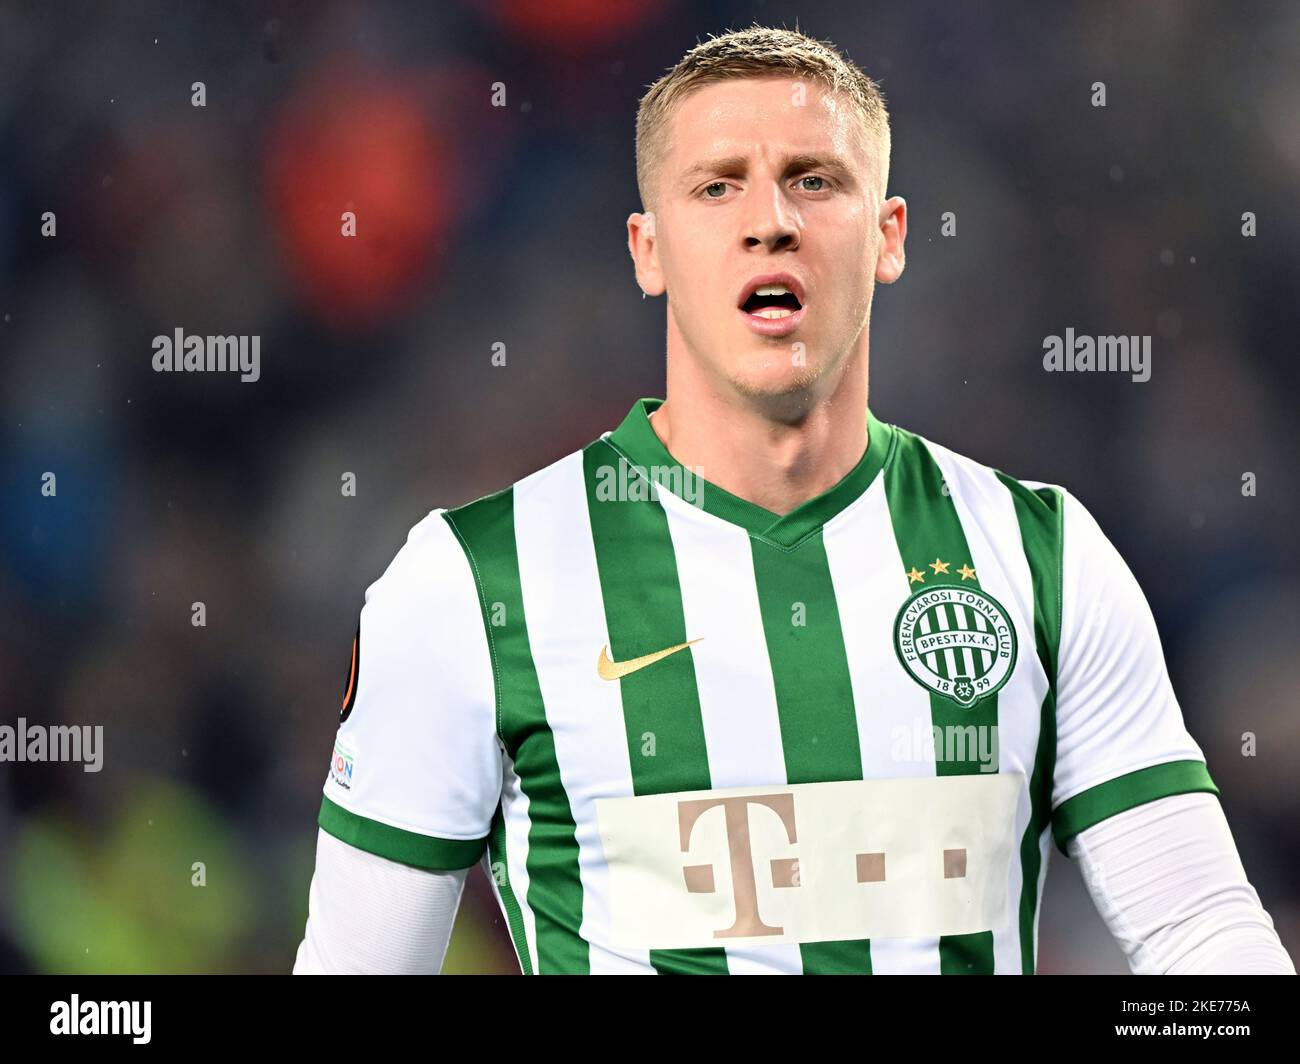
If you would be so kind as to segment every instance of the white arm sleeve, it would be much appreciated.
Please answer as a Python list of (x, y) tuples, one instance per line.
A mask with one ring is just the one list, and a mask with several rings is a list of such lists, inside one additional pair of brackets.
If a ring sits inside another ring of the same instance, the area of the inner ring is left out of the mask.
[(1079, 862), (1083, 878), (1102, 918), (1122, 948), (1134, 974), (1295, 974), (1295, 969), (1253, 887), (1249, 884), (1218, 797), (1202, 792), (1163, 797), (1112, 816), (1076, 834), (1068, 844), (1069, 856)]
[(318, 832), (317, 862), (309, 893), (309, 916), (293, 969), (294, 974), (439, 974), (469, 869), (429, 871), (404, 865), (350, 846), (322, 830)]

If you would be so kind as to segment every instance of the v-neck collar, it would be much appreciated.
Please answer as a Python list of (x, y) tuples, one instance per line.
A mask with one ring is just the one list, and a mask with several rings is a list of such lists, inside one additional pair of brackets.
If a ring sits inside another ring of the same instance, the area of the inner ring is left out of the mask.
[[(695, 475), (670, 454), (650, 423), (650, 415), (666, 401), (658, 398), (641, 398), (636, 401), (618, 428), (606, 436), (606, 440), (636, 466), (676, 469), (667, 483), (687, 483), (690, 476), (698, 488), (699, 504), (706, 512), (744, 528), (752, 535), (786, 548), (793, 547), (811, 533), (819, 529), (863, 494), (883, 467), (894, 442), (894, 434), (890, 426), (880, 422), (867, 409), (868, 447), (855, 467), (835, 485), (784, 515), (780, 515), (730, 493)], [(658, 475), (653, 478), (662, 486), (665, 481)]]

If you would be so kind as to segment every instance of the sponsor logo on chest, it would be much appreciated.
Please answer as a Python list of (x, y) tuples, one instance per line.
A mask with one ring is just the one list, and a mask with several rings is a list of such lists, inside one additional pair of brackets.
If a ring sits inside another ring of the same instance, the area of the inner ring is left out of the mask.
[(729, 945), (965, 934), (1005, 927), (1017, 797), (1025, 782), (1021, 773), (830, 782), (653, 795), (596, 800), (597, 820), (608, 868), (613, 940), (620, 947), (666, 949)]

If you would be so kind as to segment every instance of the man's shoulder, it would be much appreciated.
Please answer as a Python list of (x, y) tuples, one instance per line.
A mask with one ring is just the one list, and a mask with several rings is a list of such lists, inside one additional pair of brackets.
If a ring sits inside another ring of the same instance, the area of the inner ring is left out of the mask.
[(552, 497), (556, 506), (584, 504), (584, 464), (589, 453), (601, 453), (602, 446), (610, 433), (606, 433), (505, 486), (458, 505), (432, 509), (410, 529), (406, 548), (418, 553), (426, 565), (454, 565), (461, 557), (481, 579), (480, 567), (512, 560), (515, 552), (515, 500), (524, 495), (543, 494)]
[(554, 498), (556, 506), (585, 504), (585, 463), (590, 454), (616, 453), (604, 443), (611, 433), (607, 432), (507, 485), (463, 504), (435, 511), (462, 537), (487, 540), (486, 546), (513, 526), (516, 500), (524, 496), (546, 495)]
[[(1022, 521), (1059, 529), (1070, 492), (1060, 484), (1016, 476), (904, 427), (890, 425), (895, 440), (889, 462), (902, 464), (910, 473), (920, 469), (929, 461), (937, 466), (941, 474), (940, 492), (973, 510), (1002, 504), (1008, 493)], [(909, 479), (921, 480), (919, 475)]]

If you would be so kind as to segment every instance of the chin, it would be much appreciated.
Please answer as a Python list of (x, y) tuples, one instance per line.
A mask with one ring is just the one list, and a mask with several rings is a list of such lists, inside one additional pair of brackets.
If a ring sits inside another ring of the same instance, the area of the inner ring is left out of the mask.
[(731, 375), (732, 385), (742, 394), (753, 399), (777, 401), (785, 401), (807, 395), (816, 385), (821, 376), (820, 368), (816, 366), (791, 366), (786, 358), (774, 363), (769, 366), (753, 366), (748, 371)]

